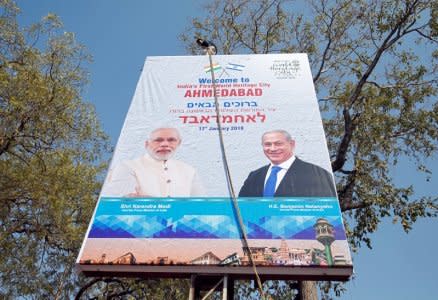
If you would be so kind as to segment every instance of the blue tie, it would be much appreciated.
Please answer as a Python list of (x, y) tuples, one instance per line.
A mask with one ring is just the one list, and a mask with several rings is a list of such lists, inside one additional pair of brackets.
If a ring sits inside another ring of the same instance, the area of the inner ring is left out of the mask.
[(264, 197), (273, 197), (275, 193), (275, 189), (277, 180), (277, 174), (282, 168), (278, 166), (272, 166), (270, 175), (269, 176), (266, 182), (263, 194)]

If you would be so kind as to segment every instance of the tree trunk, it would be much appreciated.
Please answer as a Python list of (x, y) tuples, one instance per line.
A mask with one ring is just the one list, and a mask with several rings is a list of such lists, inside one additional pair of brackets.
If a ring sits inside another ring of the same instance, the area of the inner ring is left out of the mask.
[(298, 300), (318, 300), (317, 292), (316, 283), (315, 281), (300, 281), (300, 299)]

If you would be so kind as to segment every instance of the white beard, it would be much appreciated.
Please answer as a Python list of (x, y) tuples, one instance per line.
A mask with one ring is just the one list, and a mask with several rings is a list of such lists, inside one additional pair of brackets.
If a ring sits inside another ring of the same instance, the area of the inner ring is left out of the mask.
[(154, 159), (160, 161), (166, 161), (173, 157), (175, 151), (172, 151), (166, 154), (160, 155), (158, 155), (151, 150), (152, 149), (147, 148), (147, 151), (150, 156)]

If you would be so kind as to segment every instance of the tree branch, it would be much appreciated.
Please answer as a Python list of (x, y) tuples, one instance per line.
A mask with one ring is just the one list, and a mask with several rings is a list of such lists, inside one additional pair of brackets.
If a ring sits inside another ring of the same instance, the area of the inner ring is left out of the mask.
[(337, 171), (343, 167), (347, 159), (347, 154), (350, 142), (354, 132), (355, 126), (353, 122), (349, 111), (345, 106), (343, 111), (344, 123), (344, 134), (342, 139), (339, 145), (336, 157), (336, 159), (331, 163), (333, 172)]
[(81, 287), (81, 288), (78, 292), (75, 297), (75, 300), (80, 300), (80, 299), (87, 289), (94, 285), (95, 284), (99, 282), (103, 281), (103, 278), (96, 278), (94, 279), (93, 279)]

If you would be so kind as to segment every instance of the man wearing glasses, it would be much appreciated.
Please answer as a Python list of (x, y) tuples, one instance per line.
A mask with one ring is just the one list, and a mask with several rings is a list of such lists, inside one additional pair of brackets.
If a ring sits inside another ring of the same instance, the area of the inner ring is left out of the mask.
[(104, 194), (110, 196), (116, 196), (120, 195), (130, 197), (181, 197), (200, 196), (205, 195), (204, 190), (195, 169), (191, 166), (185, 163), (172, 158), (175, 152), (181, 143), (181, 138), (177, 129), (173, 128), (158, 128), (151, 132), (149, 138), (145, 142), (145, 147), (148, 153), (143, 156), (133, 160), (125, 161), (113, 169), (109, 176), (107, 188), (104, 190)]

